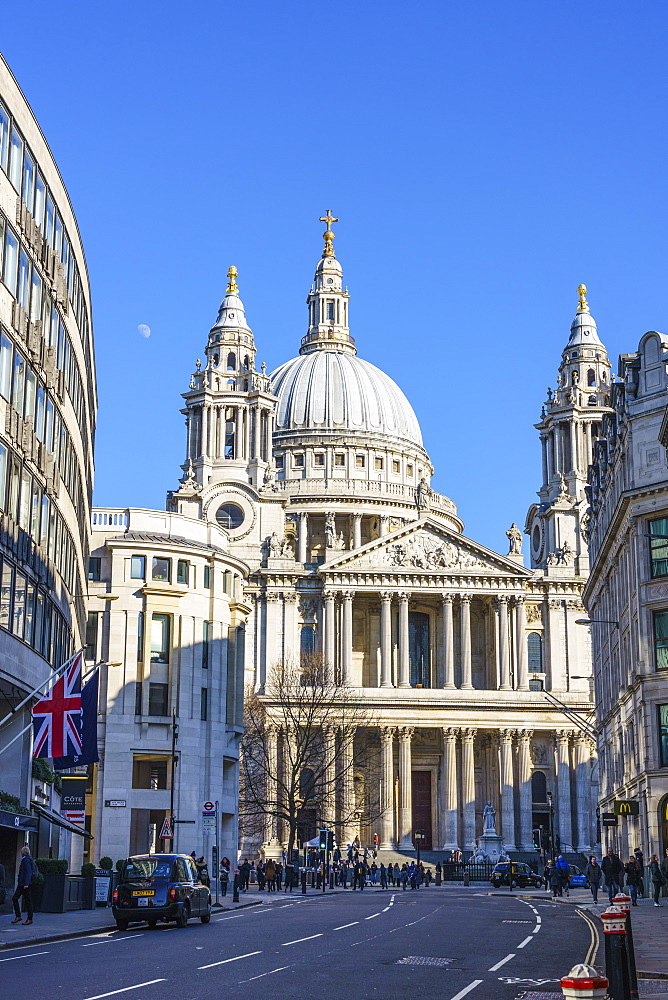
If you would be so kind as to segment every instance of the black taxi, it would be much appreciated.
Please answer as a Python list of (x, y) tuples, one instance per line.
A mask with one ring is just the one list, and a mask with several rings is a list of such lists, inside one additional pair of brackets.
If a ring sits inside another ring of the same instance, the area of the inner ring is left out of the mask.
[(202, 881), (191, 856), (176, 854), (149, 854), (129, 857), (121, 869), (119, 883), (113, 894), (113, 915), (119, 930), (126, 930), (131, 921), (147, 921), (149, 927), (155, 927), (158, 921), (175, 921), (178, 928), (185, 927), (190, 917), (199, 917), (202, 923), (209, 923), (211, 916), (211, 898), (209, 888)]

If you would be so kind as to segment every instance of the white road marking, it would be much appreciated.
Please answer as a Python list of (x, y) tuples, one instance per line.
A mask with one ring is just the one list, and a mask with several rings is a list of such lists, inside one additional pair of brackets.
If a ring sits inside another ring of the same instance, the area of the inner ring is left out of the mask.
[(296, 904), (284, 904), (279, 907), (280, 908), (285, 908), (291, 906)]
[(536, 921), (539, 925), (540, 924), (542, 923), (542, 919), (540, 915), (538, 914), (536, 914)]
[(288, 942), (283, 943), (282, 946), (288, 946), (294, 944), (299, 943), (323, 936), (323, 932), (312, 935), (299, 939)]
[(288, 966), (284, 967), (280, 967), (271, 971), (251, 978), (240, 982), (239, 985), (262, 978), (280, 971), (283, 971), (293, 966)]
[(342, 925), (333, 929), (334, 931), (338, 931), (355, 925), (359, 923), (359, 921), (353, 921), (355, 922), (348, 923), (344, 925)]
[(450, 999), (453, 1000), (460, 1000), (475, 988), (483, 982), (482, 980), (475, 980), (470, 984)]
[(541, 928), (541, 925), (539, 924), (537, 925), (536, 925), (532, 932), (532, 934), (535, 934), (539, 932)]
[(387, 912), (389, 909), (390, 908), (389, 905), (383, 909), (382, 912)]
[(240, 914), (236, 915), (222, 918), (218, 918), (217, 917), (216, 922), (220, 922), (226, 920), (239, 918), (245, 915), (246, 914)]
[(372, 919), (380, 915), (380, 911), (364, 918), (366, 920)]
[(33, 957), (36, 955), (42, 955), (49, 954), (48, 950), (47, 951), (32, 953), (26, 955), (16, 956), (9, 958), (0, 959), (0, 962), (4, 962)]
[(82, 947), (88, 947), (95, 946), (103, 944), (111, 943), (118, 941), (137, 938), (144, 935), (144, 931), (140, 933), (135, 933), (131, 935), (127, 935), (122, 937), (111, 937), (104, 939), (106, 940), (92, 942), (82, 945)]
[(84, 1000), (102, 1000), (107, 997), (139, 988), (157, 983), (167, 981), (163, 978), (156, 979), (142, 983), (101, 994), (86, 998)]
[(525, 937), (524, 941), (517, 946), (518, 950), (523, 948), (534, 939), (530, 936), (526, 938)]
[(497, 971), (500, 968), (515, 956), (515, 953), (510, 953), (504, 958), (498, 962), (487, 971), (491, 972)]
[[(199, 967), (198, 970), (202, 970), (243, 959), (245, 958), (254, 956), (261, 953), (261, 951), (255, 951), (253, 952), (212, 963)], [(89, 998), (89, 1000), (95, 1000), (95, 998)]]

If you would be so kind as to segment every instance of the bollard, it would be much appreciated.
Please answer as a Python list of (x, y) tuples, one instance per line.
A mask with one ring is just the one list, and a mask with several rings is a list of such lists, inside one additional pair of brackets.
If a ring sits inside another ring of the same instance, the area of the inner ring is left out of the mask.
[(441, 872), (436, 872), (435, 879), (435, 885), (439, 887), (442, 883), (442, 877), (440, 873)]
[(594, 967), (583, 964), (578, 964), (571, 969), (567, 976), (561, 979), (561, 985), (563, 996), (567, 998), (601, 998), (607, 998), (608, 980), (604, 977), (600, 976)]
[(240, 875), (238, 870), (234, 871), (233, 890), (233, 902), (239, 902), (239, 879)]
[(627, 954), (630, 995), (631, 1000), (637, 1000), (638, 996), (638, 986), (631, 917), (631, 897), (622, 893), (618, 893), (613, 899), (613, 905), (617, 906), (625, 913), (626, 935), (626, 948)]
[(307, 875), (305, 869), (301, 874), (301, 893), (305, 895), (307, 891), (307, 883), (306, 885)]
[(465, 870), (463, 874), (463, 885), (465, 886), (469, 886), (470, 882), (470, 878), (468, 870)]
[(606, 974), (609, 981), (609, 994), (610, 1000), (629, 1000), (630, 990), (626, 941), (626, 917), (623, 911), (615, 906), (611, 906), (600, 915), (603, 922), (605, 943), (605, 960)]

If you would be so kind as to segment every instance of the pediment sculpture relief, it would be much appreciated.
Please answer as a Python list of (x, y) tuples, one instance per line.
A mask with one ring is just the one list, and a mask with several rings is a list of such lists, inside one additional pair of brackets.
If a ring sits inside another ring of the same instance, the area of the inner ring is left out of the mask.
[(464, 570), (477, 567), (484, 567), (485, 563), (470, 552), (459, 547), (452, 542), (429, 534), (414, 535), (388, 546), (384, 551), (385, 562), (391, 566), (425, 569), (451, 569)]

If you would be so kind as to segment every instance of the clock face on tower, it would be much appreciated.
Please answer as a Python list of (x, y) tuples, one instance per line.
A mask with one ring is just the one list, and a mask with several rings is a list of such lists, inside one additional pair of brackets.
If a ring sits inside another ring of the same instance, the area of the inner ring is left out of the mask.
[(539, 521), (535, 521), (531, 533), (531, 554), (534, 561), (539, 561), (541, 557), (543, 546), (543, 532), (541, 523)]

